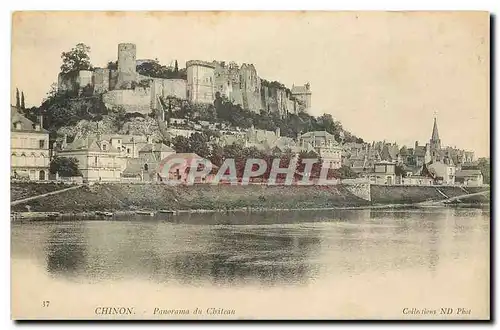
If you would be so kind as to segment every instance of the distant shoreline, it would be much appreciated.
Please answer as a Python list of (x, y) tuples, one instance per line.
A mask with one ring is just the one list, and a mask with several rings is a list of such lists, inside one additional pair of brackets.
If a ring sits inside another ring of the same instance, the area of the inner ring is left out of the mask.
[[(305, 208), (304, 209), (290, 208), (281, 209), (271, 208), (259, 208), (229, 209), (225, 210), (219, 209), (195, 209), (169, 210), (170, 213), (163, 210), (142, 210), (142, 212), (150, 212), (156, 216), (160, 214), (164, 214), (165, 218), (187, 214), (222, 214), (243, 213), (247, 214), (258, 213), (287, 212), (341, 211), (370, 210), (384, 210), (407, 209), (430, 209), (450, 207), (455, 208), (481, 208), (489, 207), (490, 203), (462, 203), (455, 204), (428, 206), (424, 205), (408, 204), (373, 205), (346, 207)], [(99, 211), (88, 211), (75, 213), (67, 212), (63, 213), (59, 212), (14, 212), (11, 216), (11, 221), (50, 221), (54, 220), (69, 221), (74, 220), (78, 221), (85, 220), (112, 220), (118, 218), (134, 216), (144, 218), (153, 218), (153, 216), (140, 214), (135, 211), (124, 211), (108, 212), (113, 214), (109, 216), (104, 215)]]

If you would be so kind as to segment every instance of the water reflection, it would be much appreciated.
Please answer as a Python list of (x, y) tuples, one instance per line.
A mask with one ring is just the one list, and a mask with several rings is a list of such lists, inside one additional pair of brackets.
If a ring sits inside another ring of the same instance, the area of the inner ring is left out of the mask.
[(441, 264), (443, 260), (465, 260), (474, 256), (474, 248), (489, 238), (489, 214), (481, 210), (461, 210), (449, 209), (413, 210), (362, 210), (315, 212), (281, 212), (242, 214), (193, 214), (160, 220), (96, 221), (29, 223), (13, 223), (12, 228), (12, 258), (28, 258), (38, 263), (49, 275), (62, 279), (81, 282), (98, 282), (104, 280), (134, 279), (162, 283), (201, 286), (207, 284), (225, 286), (258, 285), (306, 285), (320, 279), (371, 273), (378, 274), (406, 269), (422, 270), (434, 273), (442, 271)]
[(83, 239), (84, 229), (81, 223), (79, 223), (72, 226), (52, 226), (45, 248), (47, 268), (47, 272), (55, 274), (60, 274), (66, 276), (74, 276), (79, 274), (86, 268), (87, 258), (85, 242)]

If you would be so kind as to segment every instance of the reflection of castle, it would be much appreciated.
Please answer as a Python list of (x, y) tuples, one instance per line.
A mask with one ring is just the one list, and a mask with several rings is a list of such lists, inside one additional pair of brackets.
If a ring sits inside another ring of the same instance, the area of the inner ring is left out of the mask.
[(309, 110), (311, 106), (311, 92), (309, 82), (303, 86), (293, 86), (291, 90), (276, 82), (270, 83), (260, 78), (253, 64), (242, 64), (240, 68), (235, 62), (228, 63), (215, 61), (211, 62), (192, 60), (186, 62), (187, 80), (181, 79), (172, 79), (154, 78), (138, 74), (135, 67), (144, 60), (136, 60), (136, 45), (129, 43), (118, 44), (118, 60), (116, 69), (96, 68), (92, 71), (82, 70), (66, 74), (59, 73), (58, 86), (59, 91), (81, 92), (86, 89), (95, 94), (102, 94), (104, 103), (109, 107), (120, 106), (129, 112), (149, 113), (151, 109), (158, 108), (158, 97), (167, 97), (171, 96), (188, 100), (195, 103), (213, 103), (217, 96), (223, 96), (246, 109), (256, 112), (263, 110), (279, 113), (283, 116), (289, 113), (296, 113)]

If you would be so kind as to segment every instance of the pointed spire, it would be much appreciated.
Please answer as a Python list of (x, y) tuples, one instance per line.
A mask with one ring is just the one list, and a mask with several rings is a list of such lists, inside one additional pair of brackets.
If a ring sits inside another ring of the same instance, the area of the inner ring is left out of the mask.
[(431, 141), (439, 141), (439, 135), (438, 130), (436, 117), (434, 117), (434, 122), (432, 134), (431, 139)]

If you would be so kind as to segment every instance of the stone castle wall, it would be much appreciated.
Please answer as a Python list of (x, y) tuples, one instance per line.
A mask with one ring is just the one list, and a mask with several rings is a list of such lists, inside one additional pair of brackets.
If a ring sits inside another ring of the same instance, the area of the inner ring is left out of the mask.
[(110, 87), (110, 69), (96, 68), (94, 72), (93, 78), (94, 90), (97, 93), (103, 93), (109, 91)]
[(59, 72), (58, 79), (58, 90), (62, 92), (73, 91), (78, 92), (88, 85), (93, 86), (93, 71), (83, 70), (79, 70), (81, 71), (72, 72), (65, 74)]
[(146, 88), (138, 87), (134, 89), (124, 90), (113, 90), (103, 94), (103, 101), (107, 107), (119, 106), (124, 108), (125, 112), (137, 112), (143, 114), (149, 114), (151, 111), (151, 95), (152, 95), (150, 87)]

